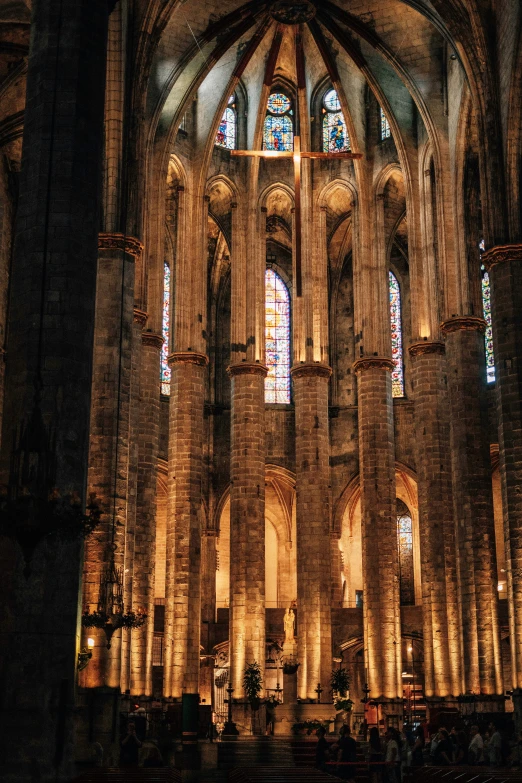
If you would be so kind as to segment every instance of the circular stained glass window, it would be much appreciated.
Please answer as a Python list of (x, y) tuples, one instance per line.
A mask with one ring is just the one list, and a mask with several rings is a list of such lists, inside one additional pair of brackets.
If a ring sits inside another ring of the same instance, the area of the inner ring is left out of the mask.
[(280, 93), (274, 93), (269, 96), (267, 107), (271, 113), (276, 115), (280, 115), (284, 114), (290, 110), (291, 106), (291, 102), (289, 98), (284, 94)]
[(341, 104), (336, 90), (331, 88), (326, 94), (324, 98), (324, 104), (327, 110), (336, 112), (341, 109)]

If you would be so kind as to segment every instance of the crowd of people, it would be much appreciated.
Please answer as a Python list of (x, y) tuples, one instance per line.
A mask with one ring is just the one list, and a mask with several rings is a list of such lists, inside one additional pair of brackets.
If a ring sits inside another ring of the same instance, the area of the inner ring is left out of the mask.
[[(369, 729), (367, 759), (372, 783), (401, 783), (404, 767), (417, 767), (429, 764), (436, 766), (486, 765), (492, 767), (522, 768), (522, 731), (516, 741), (511, 741), (491, 722), (485, 731), (481, 731), (478, 725), (471, 725), (467, 731), (454, 727), (449, 731), (443, 727), (430, 736), (427, 724), (423, 723), (414, 729), (405, 724), (401, 733), (394, 727), (388, 727), (383, 739), (375, 726)], [(344, 780), (354, 779), (357, 773), (358, 753), (357, 746), (348, 726), (342, 726), (338, 742), (331, 744), (327, 742), (324, 727), (317, 730), (316, 766)]]

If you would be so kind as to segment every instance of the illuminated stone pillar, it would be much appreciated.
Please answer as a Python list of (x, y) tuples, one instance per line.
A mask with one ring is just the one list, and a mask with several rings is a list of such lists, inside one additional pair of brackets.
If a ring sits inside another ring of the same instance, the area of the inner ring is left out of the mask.
[(230, 622), (232, 686), (235, 690), (236, 698), (243, 695), (242, 682), (245, 666), (256, 661), (264, 671), (265, 654), (265, 472), (264, 381), (268, 369), (259, 363), (245, 362), (230, 366), (228, 371), (231, 378), (232, 406), (231, 428), (230, 549)]
[[(132, 331), (134, 302), (134, 259), (141, 254), (142, 246), (138, 240), (115, 233), (102, 233), (99, 238), (99, 247), (93, 369), (93, 375), (88, 488), (97, 497), (103, 514), (101, 526), (85, 541), (83, 605), (92, 613), (97, 609), (101, 577), (110, 562), (113, 549), (117, 568), (132, 568), (132, 563), (125, 563), (125, 555), (128, 550), (126, 538), (129, 453)], [(91, 628), (84, 631), (84, 637), (89, 636), (95, 639), (93, 659), (81, 678), (82, 685), (89, 687), (107, 686), (116, 688), (120, 686), (122, 641), (122, 631), (113, 636), (110, 651), (106, 646), (104, 630)]]
[(462, 623), (462, 645), (464, 690), (491, 695), (502, 692), (502, 670), (500, 653), (497, 603), (497, 583), (494, 522), (488, 432), (488, 418), (485, 395), (484, 320), (473, 316), (453, 317), (440, 326), (445, 336), (448, 367), (451, 431), (451, 447), (454, 517), (456, 526), (456, 546), (458, 554), (458, 573)]
[(145, 331), (140, 335), (142, 340), (139, 397), (137, 402), (139, 417), (136, 517), (134, 544), (134, 563), (132, 593), (132, 606), (134, 613), (144, 609), (148, 618), (145, 624), (140, 628), (132, 630), (131, 670), (130, 690), (133, 696), (152, 695), (152, 652), (154, 633), (154, 563), (155, 559), (157, 475), (160, 421), (160, 359), (164, 336), (150, 331)]
[(419, 511), (423, 619), (425, 694), (429, 697), (457, 696), (462, 692), (459, 613), (457, 588), (455, 530), (453, 516), (451, 468), (448, 458), (450, 447), (449, 406), (445, 349), (444, 343), (423, 341), (413, 344), (409, 350), (412, 360), (412, 373), (415, 410), (415, 437)]
[(318, 363), (303, 363), (292, 368), (296, 426), (296, 493), (297, 549), (298, 635), (298, 658), (300, 662), (298, 677), (298, 690), (301, 698), (317, 698), (316, 690), (318, 683), (327, 691), (332, 668), (331, 605), (330, 499), (328, 391), (331, 368)]
[(353, 365), (358, 381), (358, 409), (363, 576), (363, 612), (368, 682), (371, 697), (393, 699), (402, 698), (401, 628), (400, 611), (394, 440), (391, 371), (394, 365), (390, 359), (375, 356), (360, 359)]
[[(506, 552), (512, 674), (512, 685), (514, 689), (522, 689), (522, 495), (521, 490), (522, 434), (522, 244), (494, 247), (481, 257), (489, 272), (492, 296), (492, 313), (495, 360), (497, 409), (499, 426), (500, 471), (502, 484), (502, 498)], [(519, 720), (522, 725), (522, 711), (519, 706)], [(516, 696), (520, 703), (520, 690)]]
[(164, 679), (164, 696), (179, 698), (184, 693), (198, 693), (200, 657), (201, 586), (200, 574), (202, 521), (201, 517), (202, 456), (204, 425), (204, 404), (207, 357), (199, 353), (187, 351), (173, 353), (168, 357), (172, 371), (169, 422), (169, 505), (167, 535), (167, 559), (165, 620)]

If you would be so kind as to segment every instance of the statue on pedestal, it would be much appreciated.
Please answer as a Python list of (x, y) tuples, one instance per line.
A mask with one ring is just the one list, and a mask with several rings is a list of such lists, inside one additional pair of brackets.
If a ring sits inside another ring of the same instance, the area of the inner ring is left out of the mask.
[(284, 617), (285, 645), (286, 643), (288, 647), (294, 645), (295, 621), (295, 614), (291, 608), (287, 608)]

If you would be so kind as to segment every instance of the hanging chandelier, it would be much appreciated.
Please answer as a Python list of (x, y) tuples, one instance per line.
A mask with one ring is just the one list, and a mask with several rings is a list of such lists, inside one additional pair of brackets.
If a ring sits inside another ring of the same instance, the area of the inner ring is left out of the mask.
[(84, 513), (81, 497), (76, 492), (62, 493), (56, 486), (57, 465), (54, 433), (47, 428), (43, 419), (40, 403), (41, 385), (37, 382), (32, 412), (28, 420), (22, 424), (15, 436), (12, 450), (8, 483), (0, 493), (0, 535), (16, 540), (22, 551), (25, 563), (24, 574), (27, 579), (31, 572), (31, 563), (35, 549), (45, 538), (53, 536), (70, 541), (84, 538), (91, 534), (99, 524), (101, 514), (95, 495), (91, 495)]
[(144, 625), (147, 618), (145, 611), (140, 609), (136, 612), (125, 612), (123, 596), (123, 568), (115, 566), (115, 545), (111, 544), (112, 553), (109, 564), (102, 573), (100, 579), (99, 594), (97, 611), (90, 613), (86, 609), (82, 616), (82, 627), (87, 628), (98, 628), (104, 631), (107, 641), (106, 647), (110, 650), (113, 635), (119, 628), (138, 628)]

